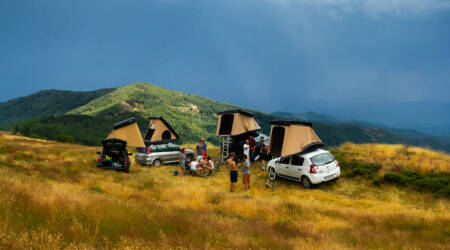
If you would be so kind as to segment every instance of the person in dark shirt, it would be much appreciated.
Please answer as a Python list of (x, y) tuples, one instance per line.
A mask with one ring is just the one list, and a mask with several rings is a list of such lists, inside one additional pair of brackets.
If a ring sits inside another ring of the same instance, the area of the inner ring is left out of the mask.
[(265, 164), (266, 160), (268, 160), (269, 159), (267, 145), (264, 143), (261, 148), (260, 153), (261, 164), (261, 168), (264, 172), (265, 168)]
[(252, 135), (249, 136), (250, 150), (250, 160), (253, 164), (255, 159), (256, 146), (256, 142)]
[(203, 155), (203, 160), (207, 159), (207, 144), (205, 139), (202, 139)]
[(197, 159), (198, 161), (202, 161), (203, 158), (204, 150), (202, 143), (204, 141), (200, 140), (199, 139), (199, 143), (196, 147)]

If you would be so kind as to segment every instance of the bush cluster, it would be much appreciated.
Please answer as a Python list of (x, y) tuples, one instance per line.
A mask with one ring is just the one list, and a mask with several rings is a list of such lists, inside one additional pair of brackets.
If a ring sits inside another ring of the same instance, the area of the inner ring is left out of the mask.
[(353, 160), (348, 161), (342, 160), (339, 163), (344, 176), (353, 177), (360, 176), (367, 177), (371, 179), (373, 179), (376, 177), (376, 173), (381, 169), (381, 165), (380, 164), (364, 162)]
[(420, 173), (413, 171), (405, 171), (401, 174), (393, 173), (386, 173), (383, 178), (383, 182), (395, 184), (400, 186), (412, 188), (419, 191), (430, 191), (436, 194), (445, 196), (450, 198), (450, 186), (449, 188), (450, 180), (450, 174), (446, 173)]

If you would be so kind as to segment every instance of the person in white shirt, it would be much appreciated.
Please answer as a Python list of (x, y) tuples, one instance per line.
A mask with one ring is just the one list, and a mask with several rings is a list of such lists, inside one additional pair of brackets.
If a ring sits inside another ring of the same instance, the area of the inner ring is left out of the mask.
[(243, 151), (244, 155), (248, 156), (247, 157), (248, 160), (250, 157), (250, 149), (249, 140), (247, 139), (246, 138), (245, 143), (243, 146)]
[(194, 172), (197, 172), (198, 169), (197, 168), (198, 162), (196, 161), (191, 161), (189, 165), (190, 165), (190, 170)]

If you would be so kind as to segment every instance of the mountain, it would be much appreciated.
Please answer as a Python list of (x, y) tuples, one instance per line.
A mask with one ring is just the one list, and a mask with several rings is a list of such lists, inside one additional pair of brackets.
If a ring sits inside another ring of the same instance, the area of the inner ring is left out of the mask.
[(301, 103), (284, 111), (296, 113), (312, 112), (321, 113), (332, 114), (337, 117), (347, 120), (360, 120), (380, 124), (384, 124), (393, 128), (403, 128), (414, 129), (424, 133), (435, 135), (450, 136), (450, 117), (449, 113), (450, 107), (450, 102), (437, 102), (353, 102), (311, 101), (307, 103)]
[(34, 117), (46, 115), (54, 115), (63, 114), (75, 108), (86, 104), (89, 102), (114, 90), (115, 89), (101, 89), (99, 90), (83, 92), (52, 90), (44, 90), (28, 96), (18, 98), (5, 102), (0, 103), (0, 125), (4, 125)]
[[(218, 144), (220, 140), (215, 136), (217, 119), (216, 113), (223, 110), (240, 108), (234, 105), (191, 94), (185, 94), (177, 91), (169, 90), (151, 84), (137, 83), (109, 91), (87, 102), (77, 106), (63, 114), (46, 112), (43, 116), (28, 119), (15, 123), (14, 129), (27, 136), (55, 139), (59, 136), (72, 136), (74, 141), (89, 145), (97, 145), (110, 131), (114, 123), (131, 116), (135, 116), (143, 134), (148, 125), (147, 116), (163, 116), (181, 136), (181, 142), (195, 142), (200, 138), (205, 137), (208, 141)], [(269, 133), (270, 121), (277, 118), (272, 115), (249, 109), (244, 109), (254, 114), (256, 119), (261, 125), (265, 133)], [(68, 104), (61, 100), (60, 106), (67, 106)]]
[[(148, 126), (147, 116), (162, 116), (170, 123), (180, 136), (180, 143), (196, 142), (200, 138), (206, 138), (209, 142), (218, 145), (221, 140), (215, 136), (217, 120), (217, 112), (230, 109), (243, 109), (254, 114), (256, 120), (262, 128), (262, 133), (270, 134), (270, 121), (281, 118), (313, 121), (313, 127), (326, 145), (335, 146), (348, 141), (358, 143), (372, 142), (395, 143), (407, 143), (449, 151), (449, 143), (434, 140), (429, 138), (411, 139), (383, 128), (372, 126), (364, 126), (348, 123), (341, 119), (317, 113), (307, 113), (302, 116), (288, 113), (280, 113), (270, 114), (240, 107), (225, 102), (215, 101), (205, 97), (166, 89), (151, 84), (137, 83), (115, 89), (109, 89), (87, 92), (56, 91), (52, 90), (39, 92), (33, 95), (16, 99), (1, 104), (6, 110), (2, 114), (8, 113), (7, 121), (2, 117), (3, 129), (7, 128), (27, 136), (92, 145), (98, 145), (102, 139), (106, 137), (111, 130), (114, 123), (134, 115), (143, 134)], [(31, 107), (40, 107), (39, 109), (33, 108), (33, 112), (21, 112)]]
[(274, 112), (272, 115), (285, 119), (305, 121), (309, 121), (313, 123), (314, 127), (318, 134), (324, 141), (333, 142), (342, 142), (349, 141), (358, 143), (369, 142), (399, 143), (437, 149), (449, 152), (450, 150), (450, 144), (447, 138), (428, 135), (413, 129), (402, 129), (392, 128), (386, 125), (366, 121), (348, 120), (325, 114), (312, 112), (308, 112), (299, 114), (286, 112)]

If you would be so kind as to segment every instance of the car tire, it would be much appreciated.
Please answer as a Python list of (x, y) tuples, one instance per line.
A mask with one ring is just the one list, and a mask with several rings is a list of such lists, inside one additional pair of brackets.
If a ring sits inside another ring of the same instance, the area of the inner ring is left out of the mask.
[(125, 169), (124, 171), (125, 173), (129, 173), (130, 171), (129, 167), (128, 169)]
[(161, 164), (161, 160), (157, 159), (153, 161), (153, 165), (156, 167), (159, 167)]
[(303, 176), (301, 180), (301, 183), (303, 187), (308, 189), (311, 188), (312, 184), (308, 177), (304, 176)]

